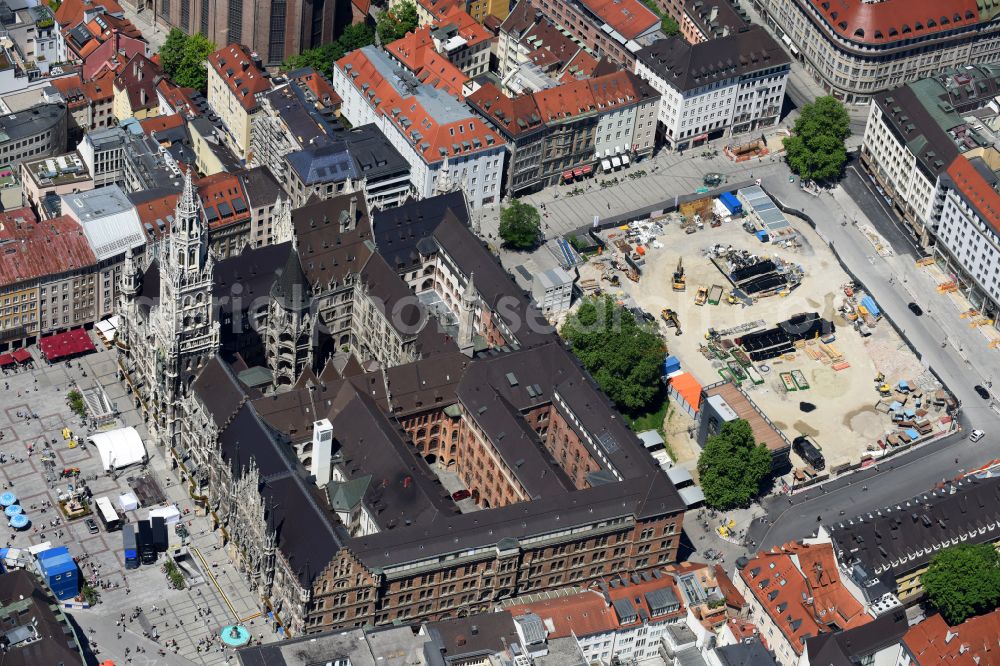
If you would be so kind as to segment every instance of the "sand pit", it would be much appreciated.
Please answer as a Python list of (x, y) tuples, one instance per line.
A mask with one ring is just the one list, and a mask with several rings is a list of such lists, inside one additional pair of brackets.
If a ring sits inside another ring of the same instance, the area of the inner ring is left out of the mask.
[(874, 440), (882, 437), (886, 428), (884, 417), (877, 413), (874, 408), (868, 408), (845, 414), (844, 425), (857, 435), (868, 440)]

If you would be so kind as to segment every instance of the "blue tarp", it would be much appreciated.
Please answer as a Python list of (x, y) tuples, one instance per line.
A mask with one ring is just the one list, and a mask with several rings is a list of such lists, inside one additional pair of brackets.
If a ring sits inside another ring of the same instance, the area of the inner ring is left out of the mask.
[(890, 410), (895, 411), (899, 410), (903, 405), (901, 402), (897, 401), (893, 401), (890, 406)]
[(901, 380), (898, 384), (898, 388), (901, 390), (909, 390), (908, 382), (905, 380)]
[(759, 241), (764, 243), (769, 242), (769, 238), (767, 232), (762, 230), (755, 233)]
[(907, 435), (912, 439), (910, 440), (915, 440), (919, 438), (920, 436), (919, 432), (915, 429), (911, 428), (906, 430)]
[(873, 317), (881, 317), (881, 312), (875, 301), (873, 300), (871, 296), (867, 295), (861, 299), (861, 305), (863, 305)]
[(912, 418), (916, 416), (915, 411), (916, 410), (910, 409), (906, 409), (904, 413), (907, 417)]
[(681, 364), (678, 358), (673, 355), (671, 355), (665, 358), (664, 365), (664, 374), (669, 375), (681, 369)]
[(725, 192), (719, 198), (720, 202), (728, 209), (731, 215), (740, 215), (743, 211), (742, 205), (737, 198), (732, 192)]

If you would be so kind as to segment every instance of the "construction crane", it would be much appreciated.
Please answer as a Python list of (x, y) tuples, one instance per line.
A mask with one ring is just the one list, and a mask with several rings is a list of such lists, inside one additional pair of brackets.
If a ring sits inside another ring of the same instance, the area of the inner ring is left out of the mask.
[(673, 274), (673, 279), (672, 286), (673, 290), (678, 292), (686, 290), (686, 279), (682, 263), (682, 257), (679, 257), (677, 268)]

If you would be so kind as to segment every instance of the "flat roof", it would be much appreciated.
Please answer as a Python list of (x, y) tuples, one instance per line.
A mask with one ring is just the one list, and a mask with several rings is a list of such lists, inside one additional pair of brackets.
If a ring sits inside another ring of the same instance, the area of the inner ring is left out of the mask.
[(764, 443), (772, 454), (790, 449), (790, 444), (784, 436), (770, 423), (765, 418), (746, 395), (736, 386), (730, 382), (725, 382), (705, 388), (706, 397), (713, 406), (718, 404), (713, 398), (721, 398), (730, 409), (735, 413), (736, 417), (748, 421), (757, 442)]

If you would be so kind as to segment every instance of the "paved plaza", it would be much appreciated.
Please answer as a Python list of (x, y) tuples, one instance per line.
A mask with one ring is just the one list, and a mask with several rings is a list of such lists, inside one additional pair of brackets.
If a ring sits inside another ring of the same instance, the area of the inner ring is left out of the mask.
[[(69, 448), (62, 436), (62, 428), (69, 428), (82, 440), (89, 428), (69, 410), (65, 394), (74, 387), (84, 390), (99, 382), (112, 404), (121, 411), (118, 422), (107, 427), (135, 426), (145, 440), (147, 433), (132, 400), (116, 377), (115, 353), (101, 349), (97, 352), (66, 364), (47, 365), (36, 359), (35, 369), (10, 372), (0, 377), (5, 389), (0, 407), (0, 454), (5, 460), (0, 467), (0, 483), (13, 490), (34, 524), (18, 534), (4, 524), (0, 529), (0, 542), (20, 548), (48, 541), (54, 546), (66, 545), (86, 576), (99, 591), (102, 599), (95, 607), (69, 613), (98, 650), (97, 659), (112, 659), (117, 664), (225, 664), (232, 654), (219, 650), (218, 635), (222, 627), (243, 621), (256, 639), (266, 642), (277, 639), (241, 574), (223, 553), (206, 517), (195, 517), (192, 502), (153, 443), (146, 442), (150, 460), (146, 468), (170, 501), (185, 513), (183, 521), (190, 533), (191, 556), (204, 573), (204, 581), (184, 590), (171, 589), (162, 570), (163, 555), (156, 564), (125, 571), (120, 532), (90, 534), (83, 520), (52, 526), (52, 521), (60, 517), (56, 507), (60, 493), (65, 493), (70, 480), (58, 478), (64, 468), (77, 467), (95, 497), (108, 496), (116, 505), (119, 494), (129, 489), (129, 480), (143, 471), (136, 467), (119, 471), (114, 478), (104, 473), (96, 446)], [(150, 506), (126, 513), (130, 522), (146, 518)], [(156, 632), (158, 643), (143, 636)], [(180, 540), (171, 532), (172, 548)], [(141, 607), (143, 616), (131, 617)]]

